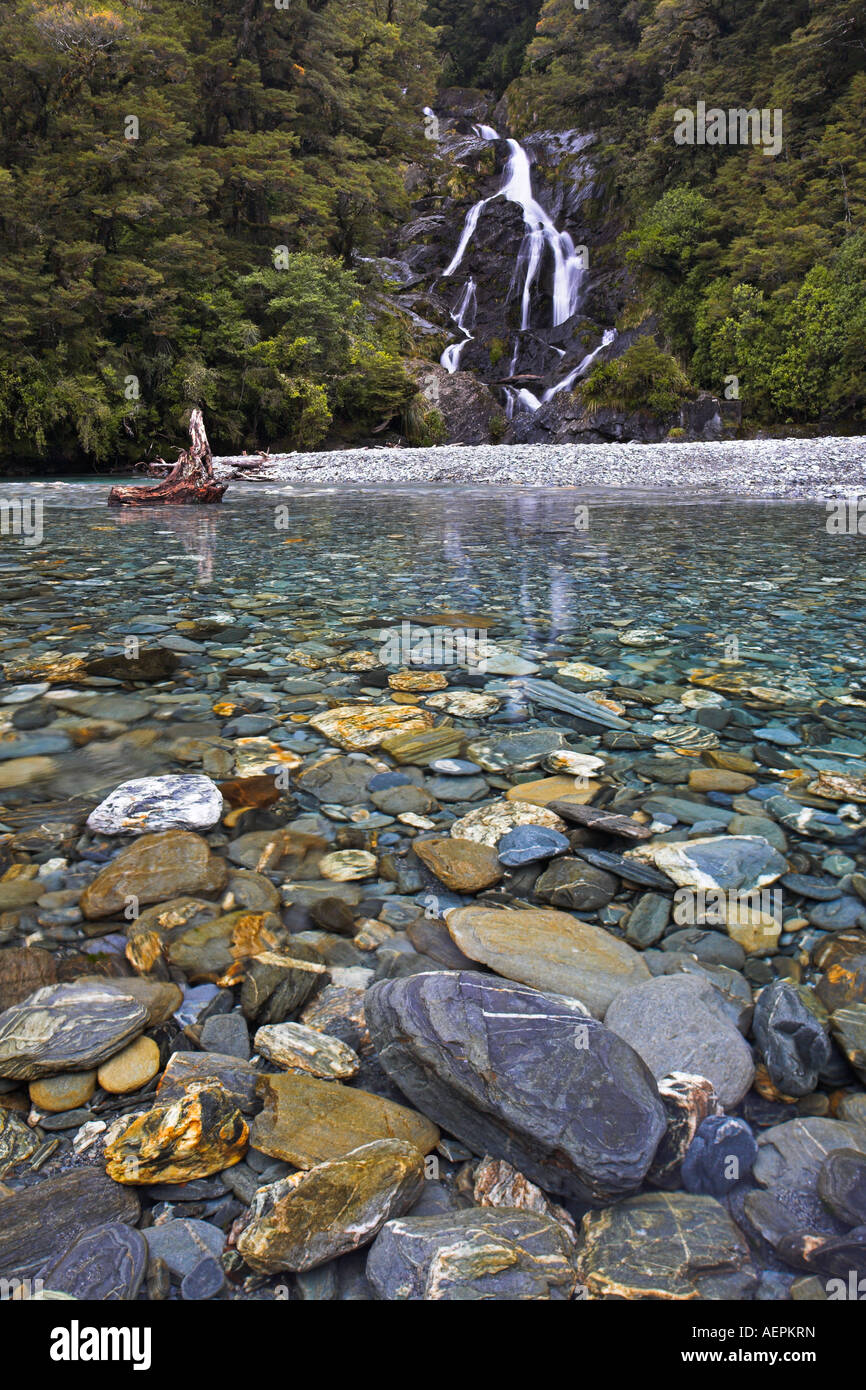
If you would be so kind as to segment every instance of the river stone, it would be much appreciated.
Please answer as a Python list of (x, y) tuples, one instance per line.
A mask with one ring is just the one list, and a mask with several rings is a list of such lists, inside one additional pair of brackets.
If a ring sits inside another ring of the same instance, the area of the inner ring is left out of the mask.
[(367, 1021), (382, 1066), (406, 1097), (479, 1156), (502, 1157), (547, 1192), (566, 1193), (584, 1202), (611, 1201), (641, 1185), (666, 1124), (654, 1081), (636, 1053), (573, 1001), (469, 972), (423, 974), (376, 984), (367, 993)]
[(148, 1037), (140, 1037), (101, 1066), (98, 1071), (99, 1085), (110, 1094), (124, 1094), (137, 1091), (156, 1075), (160, 1068), (160, 1051), (156, 1042)]
[(221, 1263), (212, 1257), (204, 1257), (181, 1281), (181, 1300), (186, 1301), (205, 1301), (219, 1297), (226, 1288), (225, 1272)]
[(88, 828), (95, 833), (111, 835), (154, 833), (174, 828), (192, 831), (204, 831), (217, 824), (222, 813), (223, 799), (220, 790), (209, 777), (189, 774), (171, 774), (138, 779), (121, 784), (92, 811), (87, 821)]
[(300, 1071), (325, 1080), (347, 1080), (357, 1074), (361, 1062), (356, 1052), (340, 1040), (298, 1023), (287, 1022), (260, 1027), (254, 1036), (254, 1046), (257, 1052), (276, 1065), (291, 1071)]
[(308, 724), (337, 745), (350, 752), (379, 747), (389, 734), (402, 734), (422, 732), (431, 728), (434, 720), (433, 714), (418, 707), (386, 703), (378, 705), (346, 705), (326, 710), (312, 716)]
[(713, 1115), (706, 1118), (700, 1125), (684, 1158), (681, 1169), (681, 1182), (686, 1191), (722, 1198), (729, 1194), (736, 1185), (749, 1177), (757, 1154), (757, 1145), (749, 1125), (740, 1118)]
[(658, 1081), (659, 1094), (667, 1115), (667, 1129), (657, 1150), (648, 1177), (648, 1184), (653, 1187), (671, 1189), (681, 1186), (680, 1173), (682, 1162), (701, 1123), (718, 1109), (718, 1101), (713, 1087), (707, 1078), (683, 1073), (674, 1073)]
[(136, 1195), (115, 1183), (96, 1168), (83, 1167), (46, 1179), (26, 1189), (0, 1199), (0, 1278), (27, 1278), (38, 1274), (47, 1263), (56, 1261), (65, 1254), (83, 1232), (107, 1222), (119, 1222), (131, 1226), (139, 1219), (140, 1205)]
[(271, 912), (255, 913), (242, 909), (213, 919), (199, 925), (184, 927), (169, 935), (165, 944), (165, 954), (171, 965), (182, 971), (190, 982), (218, 980), (236, 961), (259, 956), (277, 946), (282, 927), (280, 915)]
[(738, 1105), (752, 1085), (754, 1066), (750, 1049), (728, 1015), (709, 980), (679, 974), (657, 977), (618, 994), (605, 1014), (605, 1025), (627, 1042), (643, 1059), (655, 1077), (659, 1079), (673, 1072), (682, 1072), (704, 1076), (712, 1083), (721, 1105), (727, 1109)]
[(119, 853), (85, 889), (80, 900), (81, 911), (86, 918), (95, 919), (122, 913), (131, 897), (141, 903), (161, 903), (179, 895), (217, 892), (224, 886), (228, 870), (225, 860), (213, 854), (206, 840), (187, 831), (174, 829), (157, 834), (146, 834)]
[(536, 881), (534, 891), (537, 896), (555, 907), (572, 909), (578, 912), (594, 911), (607, 905), (618, 891), (618, 880), (604, 870), (592, 866), (578, 858), (561, 858), (552, 863)]
[(663, 937), (670, 920), (671, 906), (670, 899), (658, 893), (646, 892), (638, 899), (629, 915), (626, 936), (627, 941), (632, 945), (644, 949), (653, 945)]
[(34, 1080), (64, 1072), (80, 1072), (90, 1070), (109, 1058), (144, 1029), (147, 1019), (146, 1010), (132, 998), (98, 986), (70, 983), (44, 987), (0, 1016), (0, 1076)]
[(453, 1212), (388, 1221), (374, 1242), (367, 1261), (367, 1276), (380, 1299), (388, 1301), (479, 1301), (570, 1300), (575, 1286), (574, 1245), (560, 1224), (545, 1214), (497, 1207), (484, 1207)]
[(143, 1006), (147, 1012), (147, 1028), (154, 1028), (168, 1021), (183, 1003), (183, 992), (179, 986), (171, 982), (151, 981), (132, 976), (114, 978), (91, 975), (77, 977), (76, 983), (98, 985), (105, 989), (130, 997)]
[(260, 1107), (256, 1086), (261, 1074), (250, 1062), (232, 1056), (210, 1052), (204, 1053), (174, 1052), (169, 1059), (157, 1088), (156, 1097), (160, 1104), (165, 1105), (182, 1100), (196, 1084), (218, 1087), (233, 1107), (250, 1116)]
[[(830, 1061), (832, 1053), (831, 1043), (817, 1013), (819, 1006), (811, 991), (800, 989), (788, 981), (778, 980), (765, 987), (758, 996), (753, 1017), (753, 1034), (767, 1067), (772, 1082), (784, 1095), (798, 1097), (807, 1095), (816, 1089), (822, 1071)], [(816, 1007), (809, 1007), (810, 999), (814, 1000)]]
[(448, 714), (460, 719), (478, 719), (485, 718), (500, 709), (501, 699), (495, 695), (481, 693), (466, 689), (453, 688), (442, 694), (429, 696), (424, 702), (428, 707), (444, 711)]
[(57, 978), (57, 967), (53, 956), (47, 951), (34, 947), (11, 947), (0, 950), (0, 1013), (27, 998), (41, 987), (55, 983)]
[(118, 1182), (132, 1184), (172, 1183), (209, 1176), (239, 1162), (245, 1154), (249, 1138), (249, 1130), (238, 1109), (218, 1085), (196, 1084), (188, 1087), (183, 1098), (168, 1104), (159, 1104), (141, 1114), (119, 1120), (110, 1130), (105, 1147), (106, 1172)]
[(506, 799), (520, 801), (535, 805), (548, 807), (557, 814), (563, 815), (562, 804), (577, 807), (590, 800), (600, 791), (601, 784), (591, 780), (581, 785), (573, 778), (565, 776), (553, 776), (531, 781), (523, 781), (512, 787), (506, 793)]
[(250, 960), (246, 967), (241, 993), (241, 1009), (244, 1017), (261, 1025), (282, 1022), (296, 1012), (328, 978), (328, 970), (317, 951), (304, 943), (295, 941), (285, 953), (265, 952)]
[(722, 1204), (711, 1197), (686, 1193), (654, 1193), (631, 1198), (599, 1212), (590, 1212), (583, 1218), (578, 1275), (590, 1299), (739, 1300), (751, 1298), (757, 1284), (746, 1241)]
[(686, 842), (652, 846), (640, 852), (649, 856), (656, 867), (670, 876), (678, 886), (699, 890), (733, 890), (749, 892), (772, 883), (788, 870), (787, 860), (762, 837), (724, 835)]
[(570, 843), (566, 836), (555, 830), (540, 826), (523, 825), (510, 831), (500, 839), (497, 848), (499, 862), (507, 867), (517, 867), (552, 858), (568, 851)]
[(463, 730), (450, 727), (440, 727), (421, 730), (387, 734), (382, 741), (382, 748), (399, 763), (426, 766), (436, 760), (461, 754), (466, 737)]
[(68, 1073), (33, 1081), (29, 1084), (29, 1095), (34, 1107), (49, 1114), (66, 1112), (86, 1105), (93, 1095), (96, 1088), (97, 1074), (93, 1069), (78, 1073)]
[(490, 887), (499, 882), (504, 874), (494, 847), (469, 839), (441, 837), (414, 841), (413, 848), (416, 855), (447, 888), (459, 893), (475, 893)]
[(250, 1045), (249, 1032), (246, 1021), (240, 1013), (233, 1012), (226, 1014), (216, 1014), (207, 1018), (201, 1028), (199, 1039), (201, 1048), (206, 1051), (214, 1051), (222, 1055), (231, 1055), (247, 1061), (250, 1056)]
[(595, 1017), (602, 1017), (611, 1000), (622, 991), (650, 978), (648, 969), (638, 952), (600, 927), (555, 910), (540, 909), (505, 910), (476, 904), (446, 912), (448, 930), (460, 950), (472, 960), (480, 961), (502, 977), (580, 1001)]
[(376, 875), (378, 863), (376, 856), (368, 851), (360, 850), (341, 850), (323, 856), (319, 864), (319, 872), (324, 879), (340, 882), (346, 882), (370, 878)]
[(143, 1234), (147, 1244), (150, 1261), (161, 1260), (176, 1278), (181, 1279), (190, 1275), (203, 1258), (219, 1258), (225, 1246), (225, 1235), (219, 1228), (207, 1221), (186, 1218), (170, 1220), (147, 1228)]
[(45, 890), (43, 884), (37, 879), (16, 878), (7, 880), (0, 878), (0, 912), (32, 906), (42, 896)]
[(367, 800), (367, 787), (373, 771), (369, 762), (353, 759), (343, 755), (333, 754), (312, 762), (298, 773), (296, 781), (300, 789), (313, 795), (320, 801), (329, 804), (355, 806)]
[(45, 1269), (41, 1276), (44, 1285), (53, 1291), (64, 1292), (77, 1299), (97, 1301), (131, 1301), (136, 1298), (147, 1269), (147, 1246), (141, 1233), (133, 1227), (117, 1222), (108, 1222), (83, 1232), (59, 1260)]
[(825, 1159), (833, 1152), (844, 1149), (866, 1154), (866, 1129), (856, 1124), (822, 1117), (807, 1117), (788, 1121), (765, 1130), (758, 1139), (759, 1152), (754, 1169), (755, 1179), (761, 1186), (771, 1188), (782, 1186), (813, 1194), (817, 1193), (819, 1175)]
[(636, 841), (644, 840), (650, 838), (652, 833), (648, 827), (630, 817), (622, 816), (591, 805), (581, 805), (573, 797), (550, 802), (550, 809), (567, 821), (607, 834)]
[(845, 1225), (855, 1227), (866, 1226), (866, 1154), (853, 1149), (840, 1149), (831, 1153), (824, 1162), (819, 1172), (817, 1183), (818, 1195), (832, 1214)]
[(831, 1029), (835, 1040), (862, 1082), (866, 1083), (866, 1003), (857, 1003), (836, 1010), (831, 1016)]
[(265, 1105), (253, 1122), (251, 1140), (254, 1148), (303, 1169), (314, 1168), (316, 1164), (340, 1158), (363, 1145), (387, 1138), (403, 1139), (425, 1154), (435, 1147), (439, 1137), (438, 1128), (423, 1115), (368, 1092), (305, 1075), (288, 1073), (263, 1077), (257, 1090)]
[(495, 734), (468, 744), (468, 756), (487, 772), (512, 772), (527, 771), (537, 766), (552, 752), (568, 746), (565, 734), (559, 730), (548, 728), (534, 728), (528, 730)]
[(412, 1144), (396, 1139), (383, 1139), (363, 1146), (338, 1159), (322, 1163), (308, 1171), (297, 1173), (259, 1189), (251, 1205), (251, 1218), (236, 1246), (247, 1264), (258, 1273), (309, 1270), (369, 1243), (389, 1220), (411, 1210), (424, 1188), (424, 1156)]
[(10, 1109), (0, 1106), (0, 1180), (34, 1155), (40, 1146), (43, 1136), (38, 1128), (31, 1128), (20, 1115)]
[[(820, 964), (825, 967), (824, 974), (816, 986), (816, 992), (822, 1003), (831, 1013), (866, 1003), (866, 951), (861, 953), (846, 949), (843, 957), (835, 959), (822, 958)], [(836, 941), (844, 941), (845, 937), (837, 937)]]
[(581, 847), (574, 850), (577, 856), (593, 866), (617, 875), (627, 882), (641, 886), (671, 891), (674, 887), (673, 881), (667, 876), (649, 865), (632, 858), (627, 854), (621, 855), (613, 852)]
[(542, 826), (562, 833), (567, 829), (565, 823), (557, 816), (546, 808), (522, 802), (503, 799), (475, 809), (451, 825), (450, 833), (453, 838), (470, 840), (493, 847), (497, 846), (504, 835), (516, 827), (526, 825)]

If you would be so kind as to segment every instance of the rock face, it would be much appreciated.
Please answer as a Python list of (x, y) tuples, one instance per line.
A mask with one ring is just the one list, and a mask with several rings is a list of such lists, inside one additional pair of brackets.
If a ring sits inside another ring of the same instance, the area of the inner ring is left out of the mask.
[(310, 1169), (323, 1162), (342, 1158), (352, 1151), (375, 1141), (392, 1138), (408, 1142), (423, 1153), (429, 1152), (440, 1138), (436, 1126), (421, 1114), (367, 1092), (303, 1075), (288, 1074), (264, 1077), (259, 1083), (259, 1093), (265, 1104), (253, 1122), (251, 1140), (254, 1148), (303, 1169)]
[(165, 775), (134, 780), (121, 784), (89, 815), (87, 822), (88, 828), (97, 833), (109, 835), (154, 833), (175, 828), (193, 831), (207, 830), (218, 823), (222, 811), (223, 799), (220, 790), (209, 777), (192, 775)]
[(218, 1172), (239, 1162), (247, 1150), (249, 1130), (239, 1111), (220, 1089), (213, 1085), (199, 1084), (190, 1086), (183, 1099), (168, 1105), (159, 1105), (128, 1120), (121, 1120), (113, 1130), (105, 1149), (106, 1171), (117, 1182), (127, 1184), (149, 1184), (163, 1182), (184, 1182)]
[(218, 891), (224, 886), (228, 872), (225, 860), (212, 854), (205, 840), (187, 831), (169, 830), (162, 833), (145, 835), (124, 850), (104, 868), (82, 893), (79, 907), (87, 919), (98, 919), (122, 912), (129, 898), (135, 898), (141, 903), (163, 902), (183, 894)]
[(367, 1020), (381, 1063), (403, 1093), (425, 1113), (478, 1154), (504, 1158), (547, 1192), (564, 1193), (588, 1202), (611, 1200), (635, 1190), (644, 1178), (666, 1125), (656, 1086), (645, 1065), (629, 1047), (574, 1002), (470, 972), (419, 975), (375, 984), (367, 994)]
[(403, 1140), (387, 1139), (365, 1145), (337, 1159), (260, 1188), (251, 1205), (251, 1219), (238, 1241), (238, 1250), (250, 1268), (263, 1273), (308, 1270), (371, 1242), (388, 1220), (409, 1211), (422, 1192), (424, 1181), (424, 1158), (420, 1151)]
[(97, 985), (83, 984), (59, 984), (38, 990), (27, 1000), (7, 1010), (0, 1018), (0, 1076), (34, 1080), (64, 1072), (84, 1072), (100, 1065), (144, 1030), (147, 1020), (147, 1010), (133, 999)]
[(501, 409), (491, 389), (468, 372), (449, 373), (437, 363), (421, 361), (407, 364), (421, 386), (430, 392), (444, 423), (445, 437), (443, 442), (459, 444), (480, 444), (489, 442), (491, 419), (501, 417)]
[(710, 1196), (658, 1193), (634, 1197), (602, 1211), (584, 1216), (577, 1271), (591, 1298), (689, 1300), (750, 1299), (757, 1283), (750, 1261), (747, 1243), (723, 1206)]
[(641, 1056), (657, 1080), (675, 1071), (705, 1076), (712, 1084), (722, 1106), (729, 1108), (738, 1104), (749, 1090), (754, 1074), (754, 1065), (749, 1047), (725, 1011), (717, 993), (709, 982), (694, 975), (659, 976), (619, 995), (605, 1013), (605, 1025), (623, 1039)]
[(559, 911), (542, 909), (504, 910), (473, 905), (448, 911), (446, 917), (449, 933), (463, 954), (492, 968), (497, 974), (541, 990), (579, 1000), (596, 1017), (601, 1018), (611, 1001), (623, 990), (650, 979), (650, 972), (638, 952), (602, 929)]
[(131, 1225), (138, 1220), (140, 1208), (137, 1196), (112, 1181), (96, 1168), (84, 1168), (40, 1181), (31, 1187), (3, 1198), (0, 1225), (0, 1278), (25, 1278), (34, 1276), (48, 1263), (60, 1259), (83, 1232), (107, 1222)]
[(373, 1244), (367, 1263), (367, 1276), (381, 1300), (396, 1301), (569, 1300), (575, 1287), (574, 1246), (560, 1225), (545, 1214), (491, 1207), (438, 1215), (389, 1221)]

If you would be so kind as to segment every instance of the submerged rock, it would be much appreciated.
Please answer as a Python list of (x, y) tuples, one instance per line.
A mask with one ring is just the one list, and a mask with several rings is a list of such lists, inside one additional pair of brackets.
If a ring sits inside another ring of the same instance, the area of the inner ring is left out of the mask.
[(229, 873), (225, 860), (213, 854), (207, 842), (198, 836), (184, 830), (169, 830), (158, 834), (146, 834), (118, 854), (85, 889), (79, 904), (86, 919), (96, 919), (122, 913), (132, 898), (141, 903), (160, 903), (184, 894), (220, 891)]
[(182, 774), (143, 778), (124, 783), (115, 789), (88, 817), (88, 828), (97, 833), (111, 835), (154, 833), (174, 828), (191, 831), (206, 830), (218, 823), (222, 812), (223, 799), (220, 790), (209, 777)]
[(470, 972), (419, 975), (374, 985), (367, 995), (367, 1020), (382, 1065), (408, 1099), (477, 1154), (504, 1158), (546, 1191), (569, 1194), (584, 1201), (610, 1201), (640, 1186), (666, 1126), (655, 1082), (634, 1051), (572, 1001)]
[(260, 1188), (252, 1202), (250, 1221), (238, 1240), (237, 1249), (251, 1269), (264, 1273), (308, 1270), (371, 1242), (388, 1220), (412, 1209), (424, 1186), (424, 1157), (411, 1143), (395, 1139), (381, 1139), (349, 1152), (344, 1157), (329, 1161)]

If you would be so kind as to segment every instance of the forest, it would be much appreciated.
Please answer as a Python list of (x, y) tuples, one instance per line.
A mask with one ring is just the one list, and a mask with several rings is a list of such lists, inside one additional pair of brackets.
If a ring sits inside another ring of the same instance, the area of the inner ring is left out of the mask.
[[(506, 106), (510, 127), (521, 136), (539, 129), (591, 129), (604, 197), (621, 230), (614, 251), (630, 286), (621, 328), (652, 320), (657, 340), (696, 389), (736, 376), (748, 381), (755, 424), (861, 431), (866, 410), (866, 12), (860, 0), (608, 0), (478, 3), (474, 0), (194, 0), (4, 0), (0, 31), (0, 458), (46, 467), (61, 459), (100, 469), (168, 453), (192, 403), (204, 407), (215, 450), (302, 449), (363, 435), (410, 405), (418, 390), (405, 364), (420, 352), (404, 319), (387, 311), (364, 273), (365, 258), (386, 253), (395, 230), (412, 215), (409, 168), (427, 169), (434, 156), (421, 113), (443, 87), (478, 87)], [(777, 159), (727, 146), (677, 146), (672, 113), (702, 100), (718, 106), (780, 109), (784, 118), (784, 147)]]

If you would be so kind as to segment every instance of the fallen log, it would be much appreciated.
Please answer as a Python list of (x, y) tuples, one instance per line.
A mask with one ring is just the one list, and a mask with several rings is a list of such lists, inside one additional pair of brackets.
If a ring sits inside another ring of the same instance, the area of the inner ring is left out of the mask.
[(197, 408), (192, 411), (189, 425), (191, 442), (189, 450), (183, 451), (166, 479), (153, 487), (112, 487), (108, 499), (109, 505), (139, 506), (162, 505), (201, 505), (220, 502), (228, 486), (215, 480), (210, 447), (208, 442), (201, 410)]

